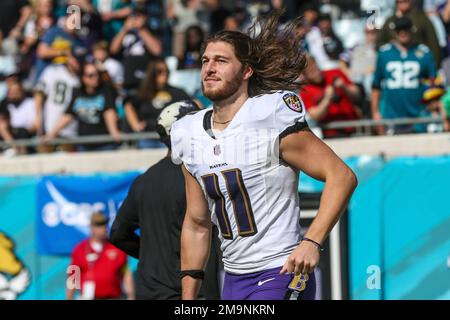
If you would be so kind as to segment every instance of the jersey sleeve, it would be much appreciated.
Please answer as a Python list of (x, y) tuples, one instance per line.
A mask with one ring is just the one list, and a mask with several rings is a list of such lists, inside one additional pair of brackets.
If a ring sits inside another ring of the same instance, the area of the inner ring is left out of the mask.
[(304, 129), (308, 127), (305, 116), (305, 112), (306, 112), (304, 104), (300, 97), (296, 94), (292, 92), (288, 91), (283, 91), (278, 94), (278, 99), (277, 104), (274, 115), (275, 119), (275, 126), (279, 134), (279, 139), (290, 134)]

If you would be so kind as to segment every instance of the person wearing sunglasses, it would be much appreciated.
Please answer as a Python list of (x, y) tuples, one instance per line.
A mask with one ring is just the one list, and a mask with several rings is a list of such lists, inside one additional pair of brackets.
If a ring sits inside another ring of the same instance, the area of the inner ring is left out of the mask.
[(65, 113), (54, 127), (44, 138), (44, 142), (56, 137), (60, 131), (75, 119), (78, 123), (78, 136), (95, 135), (101, 135), (110, 134), (114, 139), (115, 143), (98, 143), (78, 146), (78, 151), (103, 151), (115, 149), (120, 141), (120, 133), (117, 122), (118, 118), (115, 108), (116, 93), (115, 90), (109, 83), (102, 81), (100, 74), (96, 66), (93, 62), (86, 62), (82, 68), (81, 81), (81, 87), (74, 92), (72, 99)]

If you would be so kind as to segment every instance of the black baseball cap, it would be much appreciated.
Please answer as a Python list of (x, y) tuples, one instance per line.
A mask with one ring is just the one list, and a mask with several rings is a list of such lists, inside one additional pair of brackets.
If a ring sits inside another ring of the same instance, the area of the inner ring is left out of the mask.
[(396, 16), (390, 25), (390, 29), (397, 31), (403, 30), (407, 30), (411, 31), (413, 26), (412, 22), (410, 18), (406, 16), (398, 17)]

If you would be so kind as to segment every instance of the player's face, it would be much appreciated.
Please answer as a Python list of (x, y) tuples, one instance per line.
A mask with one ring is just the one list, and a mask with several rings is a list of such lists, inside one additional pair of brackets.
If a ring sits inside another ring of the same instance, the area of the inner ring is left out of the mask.
[(228, 98), (237, 93), (245, 78), (243, 70), (243, 66), (235, 55), (233, 47), (229, 43), (217, 41), (209, 43), (202, 57), (202, 86), (203, 94), (209, 99), (213, 101), (220, 101)]

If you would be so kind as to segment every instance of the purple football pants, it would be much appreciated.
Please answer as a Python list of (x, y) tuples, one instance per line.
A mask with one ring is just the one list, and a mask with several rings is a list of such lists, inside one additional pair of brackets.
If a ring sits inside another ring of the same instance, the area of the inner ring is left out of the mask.
[(240, 275), (228, 273), (225, 273), (222, 299), (225, 300), (315, 300), (316, 286), (314, 272), (307, 275), (296, 276), (293, 274), (279, 274), (281, 267), (271, 269), (254, 273)]

